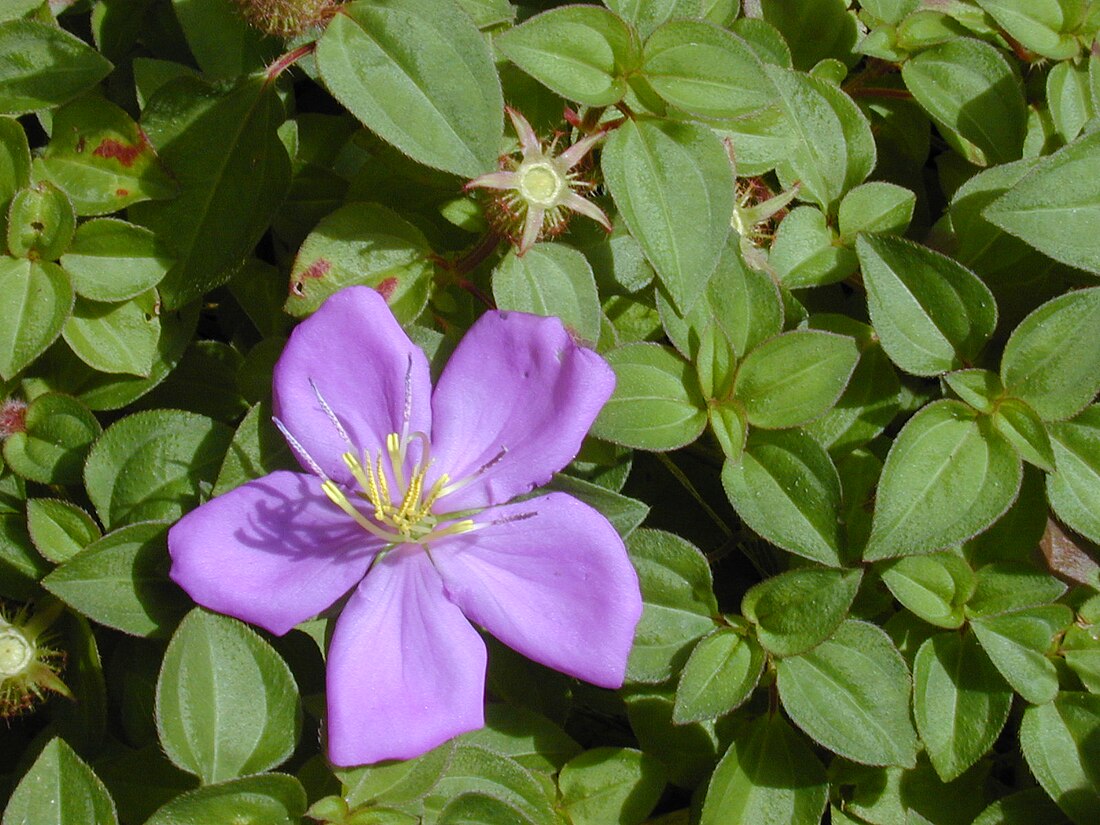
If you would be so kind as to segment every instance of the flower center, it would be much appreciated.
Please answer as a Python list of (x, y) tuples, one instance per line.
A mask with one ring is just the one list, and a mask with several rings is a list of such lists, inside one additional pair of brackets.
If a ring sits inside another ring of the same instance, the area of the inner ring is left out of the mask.
[(34, 656), (34, 648), (20, 632), (11, 626), (0, 631), (0, 677), (5, 679), (19, 674), (29, 665)]
[[(373, 507), (373, 520), (352, 504), (345, 493), (335, 482), (328, 480), (321, 486), (327, 496), (369, 533), (390, 543), (425, 543), (449, 535), (457, 535), (475, 529), (475, 523), (468, 518), (440, 526), (441, 519), (432, 511), (436, 501), (455, 488), (444, 473), (426, 490), (425, 481), (430, 465), (430, 452), (427, 438), (422, 432), (404, 436), (391, 432), (386, 439), (386, 448), (372, 460), (361, 461), (359, 456), (350, 451), (342, 455), (360, 489), (353, 494)], [(409, 446), (415, 440), (421, 441), (423, 448), (421, 457), (406, 478), (405, 468)]]
[(518, 172), (518, 190), (524, 199), (539, 206), (548, 207), (555, 205), (566, 182), (550, 162), (544, 161), (534, 161), (522, 165)]

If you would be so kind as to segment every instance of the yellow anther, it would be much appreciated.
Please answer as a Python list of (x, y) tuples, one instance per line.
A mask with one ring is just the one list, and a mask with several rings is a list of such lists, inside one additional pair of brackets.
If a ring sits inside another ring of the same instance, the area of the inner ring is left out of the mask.
[(343, 454), (343, 459), (359, 485), (366, 492), (369, 488), (369, 480), (360, 460), (351, 452), (347, 452)]

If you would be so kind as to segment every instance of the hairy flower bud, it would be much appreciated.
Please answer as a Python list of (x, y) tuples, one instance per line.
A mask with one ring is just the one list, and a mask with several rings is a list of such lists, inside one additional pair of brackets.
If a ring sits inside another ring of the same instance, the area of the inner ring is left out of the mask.
[(27, 403), (13, 398), (0, 402), (0, 441), (1, 441), (16, 433), (24, 432), (26, 427), (26, 415)]
[(336, 0), (235, 0), (240, 14), (253, 27), (267, 34), (285, 38), (290, 38), (304, 33), (310, 29), (321, 25), (332, 16), (339, 4)]

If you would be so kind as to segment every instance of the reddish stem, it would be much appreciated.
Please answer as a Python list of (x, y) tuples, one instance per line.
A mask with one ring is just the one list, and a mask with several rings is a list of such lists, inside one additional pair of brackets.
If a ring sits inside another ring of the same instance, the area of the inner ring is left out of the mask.
[(907, 100), (912, 99), (912, 95), (907, 89), (902, 89), (883, 87), (856, 87), (846, 90), (847, 94), (852, 98), (863, 97), (872, 97), (902, 99)]
[(302, 58), (314, 52), (316, 48), (316, 40), (293, 49), (277, 58), (267, 69), (265, 75), (268, 83), (272, 82), (284, 71), (293, 65)]

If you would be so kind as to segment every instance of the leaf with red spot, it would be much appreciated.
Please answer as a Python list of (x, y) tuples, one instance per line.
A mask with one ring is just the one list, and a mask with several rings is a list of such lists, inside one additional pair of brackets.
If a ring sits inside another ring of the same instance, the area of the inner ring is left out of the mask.
[(125, 111), (95, 94), (80, 97), (55, 113), (52, 138), (43, 156), (34, 162), (34, 174), (37, 179), (47, 179), (67, 192), (80, 216), (112, 213), (139, 201), (172, 198), (179, 188), (141, 129)]
[(327, 297), (345, 286), (356, 284), (371, 286), (383, 295), (396, 317), (403, 322), (411, 322), (423, 311), (429, 295), (433, 270), (428, 242), (418, 229), (388, 209), (377, 204), (349, 203), (322, 219), (302, 244), (291, 271), (289, 293), (285, 308), (291, 316), (302, 317), (313, 312)]

